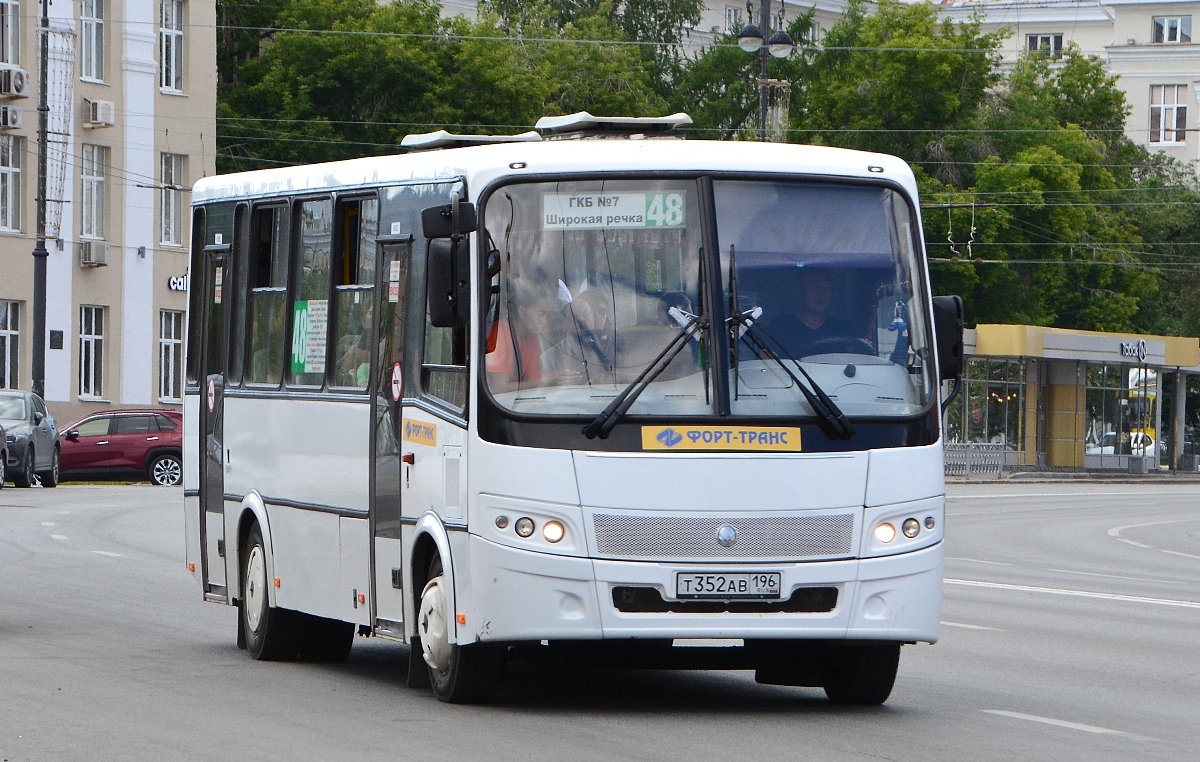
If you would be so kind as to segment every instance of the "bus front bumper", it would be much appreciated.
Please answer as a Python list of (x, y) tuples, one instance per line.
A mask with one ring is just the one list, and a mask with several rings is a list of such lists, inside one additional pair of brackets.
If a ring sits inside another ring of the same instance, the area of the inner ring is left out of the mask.
[[(469, 627), (459, 629), (459, 642), (494, 641), (589, 640), (639, 638), (843, 639), (936, 642), (942, 595), (943, 553), (941, 544), (907, 553), (877, 558), (805, 563), (654, 563), (617, 561), (553, 555), (507, 547), (470, 535), (470, 564), (475, 571)], [(829, 609), (795, 613), (773, 610), (732, 612), (688, 611), (674, 599), (678, 572), (780, 572), (782, 598), (787, 599), (796, 589), (836, 590), (836, 602)], [(631, 588), (655, 590), (666, 606), (682, 611), (632, 611), (619, 603), (621, 594)]]

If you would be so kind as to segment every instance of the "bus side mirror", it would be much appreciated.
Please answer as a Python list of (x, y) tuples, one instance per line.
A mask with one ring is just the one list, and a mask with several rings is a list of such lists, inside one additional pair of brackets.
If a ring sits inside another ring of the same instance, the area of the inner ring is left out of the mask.
[(964, 344), (964, 309), (961, 297), (953, 295), (933, 297), (933, 307), (935, 342), (941, 381), (958, 378), (962, 375)]
[(429, 239), (449, 238), (456, 237), (473, 232), (477, 229), (477, 218), (475, 206), (470, 203), (457, 201), (449, 204), (424, 209), (421, 215), (423, 236)]
[(431, 325), (435, 327), (458, 327), (470, 323), (470, 304), (469, 249), (464, 242), (454, 242), (446, 238), (437, 238), (429, 241), (427, 264), (427, 291), (428, 309)]

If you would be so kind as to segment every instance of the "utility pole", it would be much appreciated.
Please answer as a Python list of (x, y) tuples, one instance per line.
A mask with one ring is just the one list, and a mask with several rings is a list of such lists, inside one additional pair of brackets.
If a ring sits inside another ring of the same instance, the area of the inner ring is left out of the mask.
[(48, 117), (48, 33), (49, 29), (48, 12), (49, 0), (41, 0), (41, 13), (39, 43), (39, 65), (38, 148), (38, 186), (36, 202), (36, 238), (33, 252), (34, 262), (33, 324), (32, 331), (32, 391), (41, 397), (45, 397), (46, 313), (47, 281), (47, 262), (49, 255), (45, 242), (47, 209)]

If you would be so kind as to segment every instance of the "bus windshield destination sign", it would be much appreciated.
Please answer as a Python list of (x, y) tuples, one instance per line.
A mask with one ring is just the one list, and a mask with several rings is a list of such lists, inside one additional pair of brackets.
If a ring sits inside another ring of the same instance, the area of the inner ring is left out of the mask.
[(543, 230), (549, 230), (683, 227), (685, 223), (684, 193), (680, 192), (663, 193), (543, 194)]

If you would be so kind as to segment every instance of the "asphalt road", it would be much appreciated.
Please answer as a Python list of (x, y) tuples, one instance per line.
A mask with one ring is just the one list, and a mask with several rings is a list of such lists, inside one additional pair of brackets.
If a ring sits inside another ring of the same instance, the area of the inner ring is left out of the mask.
[(576, 672), (556, 675), (511, 665), (497, 703), (476, 707), (448, 706), (404, 686), (405, 647), (359, 637), (347, 664), (257, 663), (236, 648), (234, 609), (205, 603), (183, 565), (181, 493), (178, 489), (113, 486), (0, 490), (0, 760), (95, 759), (347, 759), (946, 760), (979, 759), (1066, 760), (1195, 759), (1200, 707), (1200, 485), (962, 484), (950, 487), (942, 638), (938, 645), (905, 647), (893, 696), (883, 708), (832, 708), (820, 690), (759, 686), (749, 672)]

